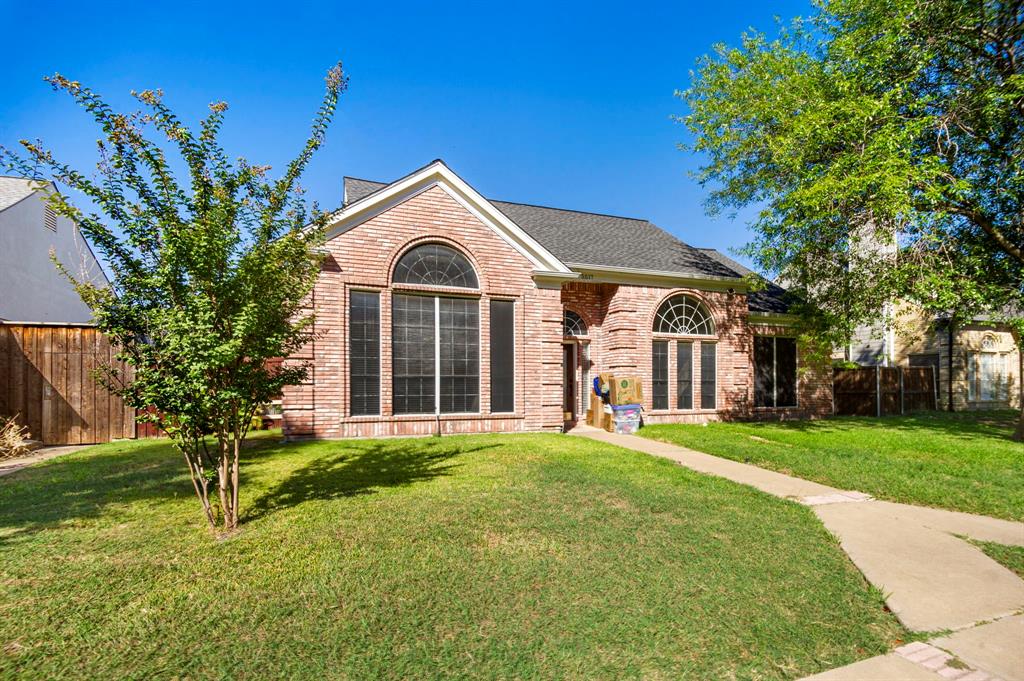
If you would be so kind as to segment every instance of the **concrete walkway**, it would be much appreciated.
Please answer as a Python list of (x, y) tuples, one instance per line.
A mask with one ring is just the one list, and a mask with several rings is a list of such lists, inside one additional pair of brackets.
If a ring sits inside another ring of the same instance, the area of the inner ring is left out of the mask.
[(49, 446), (40, 448), (33, 451), (28, 455), (21, 457), (0, 461), (0, 476), (8, 475), (16, 471), (36, 463), (80, 450), (93, 445), (68, 445), (66, 446)]
[[(908, 629), (916, 631), (953, 631), (958, 633), (933, 641), (930, 650), (906, 649), (813, 677), (819, 681), (853, 679), (944, 679), (1024, 681), (1024, 618), (1009, 617), (1024, 610), (1024, 581), (973, 546), (954, 535), (1024, 547), (1024, 524), (976, 515), (875, 500), (865, 493), (838, 489), (749, 465), (637, 436), (620, 435), (582, 425), (570, 433), (666, 458), (699, 472), (716, 475), (810, 507), (829, 530), (839, 538), (840, 544), (867, 579), (884, 593), (887, 605)], [(1002, 643), (982, 644), (993, 637)]]

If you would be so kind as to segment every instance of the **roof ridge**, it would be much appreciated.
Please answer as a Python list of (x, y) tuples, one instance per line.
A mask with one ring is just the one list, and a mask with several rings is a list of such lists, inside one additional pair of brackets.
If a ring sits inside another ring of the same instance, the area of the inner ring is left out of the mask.
[[(591, 211), (523, 202), (503, 200), (486, 197), (484, 198), (493, 203), (499, 203), (568, 212), (605, 217), (643, 222), (650, 224), (656, 227), (649, 219), (608, 213), (604, 213)], [(352, 180), (387, 186), (394, 183), (383, 182), (366, 178), (344, 175), (342, 180)]]

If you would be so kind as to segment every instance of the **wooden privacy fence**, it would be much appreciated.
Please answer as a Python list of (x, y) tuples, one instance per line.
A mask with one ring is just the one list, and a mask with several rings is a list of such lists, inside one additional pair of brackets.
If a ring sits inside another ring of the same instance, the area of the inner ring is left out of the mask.
[(137, 437), (137, 433), (134, 409), (125, 406), (121, 399), (111, 394), (93, 379), (93, 370), (98, 366), (115, 362), (109, 340), (93, 327), (82, 325), (0, 324), (0, 416), (18, 416), (19, 422), (28, 427), (32, 438), (48, 444), (81, 444), (105, 442), (115, 439)]
[(833, 384), (834, 414), (839, 415), (876, 416), (903, 414), (909, 412), (936, 409), (937, 389), (933, 366), (919, 367), (865, 367), (854, 369), (834, 369)]

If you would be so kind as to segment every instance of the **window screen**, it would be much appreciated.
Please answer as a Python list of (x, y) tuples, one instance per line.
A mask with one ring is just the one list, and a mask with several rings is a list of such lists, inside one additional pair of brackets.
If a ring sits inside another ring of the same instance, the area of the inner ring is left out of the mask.
[(439, 298), (440, 325), (440, 412), (445, 413), (479, 412), (479, 303), (476, 299)]
[(754, 341), (754, 375), (755, 407), (774, 407), (775, 384), (774, 377), (775, 373), (774, 360), (774, 338), (765, 336), (755, 336)]
[(380, 301), (378, 292), (352, 291), (350, 295), (349, 310), (349, 364), (350, 410), (353, 416), (370, 415), (380, 414)]
[(797, 407), (797, 357), (796, 340), (792, 338), (755, 336), (754, 353), (755, 381), (755, 407)]
[(668, 341), (654, 341), (652, 356), (652, 404), (654, 409), (669, 409), (668, 386)]
[(716, 344), (712, 343), (701, 342), (701, 409), (712, 409), (716, 408)]
[(776, 407), (795, 407), (797, 403), (797, 351), (795, 338), (775, 338), (775, 361)]
[(393, 368), (393, 409), (395, 414), (412, 414), (435, 413), (435, 322), (434, 318), (435, 298), (422, 296), (396, 295), (393, 297), (392, 326)]
[(514, 411), (514, 392), (515, 388), (514, 367), (514, 313), (515, 305), (513, 301), (491, 300), (490, 305), (490, 408), (492, 413), (509, 412)]
[(693, 343), (688, 341), (678, 341), (677, 346), (677, 409), (693, 409)]

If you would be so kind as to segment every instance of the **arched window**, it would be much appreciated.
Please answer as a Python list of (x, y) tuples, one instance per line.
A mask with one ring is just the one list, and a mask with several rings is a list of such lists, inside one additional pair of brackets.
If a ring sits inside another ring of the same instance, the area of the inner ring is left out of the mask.
[(395, 283), (471, 288), (479, 288), (477, 276), (469, 260), (463, 255), (451, 247), (436, 243), (429, 243), (412, 248), (401, 257), (395, 268), (394, 279)]
[(584, 320), (576, 313), (567, 309), (563, 316), (563, 337), (570, 337), (586, 336), (588, 333), (588, 329)]
[(653, 326), (653, 331), (658, 333), (705, 336), (711, 336), (715, 334), (715, 327), (714, 322), (705, 305), (693, 297), (683, 294), (672, 297), (665, 301), (658, 309)]

